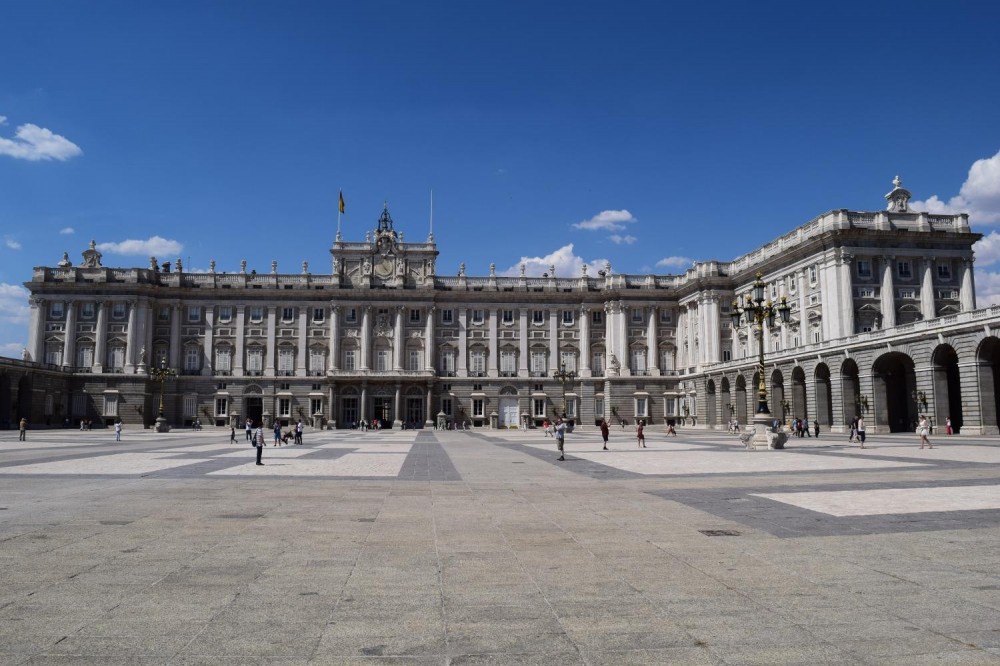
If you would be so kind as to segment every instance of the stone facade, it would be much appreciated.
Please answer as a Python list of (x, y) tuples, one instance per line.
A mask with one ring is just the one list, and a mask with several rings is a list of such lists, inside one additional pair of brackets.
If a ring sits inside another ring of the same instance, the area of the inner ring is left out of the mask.
[[(331, 273), (313, 275), (306, 264), (296, 274), (247, 272), (247, 261), (235, 272), (186, 273), (180, 261), (162, 264), (152, 257), (148, 268), (108, 268), (93, 242), (77, 267), (65, 257), (54, 267), (37, 267), (30, 283), (32, 317), (25, 357), (65, 384), (48, 415), (151, 425), (163, 388), (165, 415), (172, 425), (241, 423), (244, 419), (310, 422), (334, 428), (379, 418), (388, 425), (426, 427), (441, 421), (473, 427), (517, 427), (561, 414), (586, 427), (601, 419), (723, 427), (732, 416), (745, 422), (753, 410), (746, 386), (756, 387), (757, 331), (731, 325), (731, 301), (745, 295), (760, 272), (770, 300), (784, 297), (791, 307), (791, 321), (763, 330), (773, 414), (809, 418), (835, 430), (866, 404), (871, 430), (908, 428), (916, 412), (929, 412), (942, 422), (946, 411), (968, 431), (997, 431), (995, 367), (1000, 355), (995, 332), (1000, 312), (975, 309), (972, 244), (981, 236), (970, 231), (967, 215), (933, 215), (908, 211), (909, 194), (897, 180), (883, 212), (830, 211), (732, 262), (700, 261), (680, 275), (616, 275), (608, 264), (597, 275), (557, 276), (553, 267), (542, 277), (498, 276), (492, 265), (487, 276), (440, 276), (435, 269), (438, 251), (432, 235), (422, 242), (405, 242), (386, 209), (362, 242), (333, 241)], [(151, 377), (150, 367), (176, 371), (162, 386)]]

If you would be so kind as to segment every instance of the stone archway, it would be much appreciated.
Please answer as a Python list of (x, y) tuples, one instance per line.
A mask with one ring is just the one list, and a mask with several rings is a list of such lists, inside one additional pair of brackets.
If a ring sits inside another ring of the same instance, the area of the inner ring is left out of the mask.
[(833, 423), (832, 396), (830, 373), (828, 365), (821, 363), (816, 366), (814, 373), (815, 389), (815, 406), (816, 412), (815, 419), (823, 426), (830, 427)]
[(862, 416), (862, 407), (860, 390), (859, 371), (857, 364), (853, 359), (846, 359), (841, 366), (841, 403), (843, 407), (843, 418), (845, 425), (850, 422), (856, 417)]
[(901, 352), (889, 352), (879, 357), (873, 365), (873, 399), (874, 425), (882, 432), (907, 432), (914, 430), (918, 414), (916, 403), (912, 396), (916, 386), (914, 364), (909, 356)]
[(715, 381), (710, 379), (707, 384), (706, 409), (706, 422), (708, 427), (713, 428), (718, 425), (717, 418), (717, 398)]
[(7, 429), (11, 427), (11, 423), (13, 419), (13, 406), (11, 396), (10, 377), (5, 373), (0, 373), (0, 429)]
[(737, 376), (736, 380), (735, 401), (735, 405), (736, 417), (739, 423), (746, 424), (747, 422), (748, 403), (745, 377), (742, 374)]
[(721, 393), (720, 400), (720, 405), (723, 412), (722, 416), (726, 419), (727, 427), (733, 416), (735, 407), (730, 389), (730, 383), (727, 377), (722, 377), (720, 381), (720, 389)]
[(30, 423), (32, 420), (32, 383), (31, 378), (27, 375), (23, 375), (18, 382), (17, 405), (17, 421), (25, 417)]
[(977, 350), (976, 354), (979, 395), (979, 404), (981, 416), (981, 426), (983, 434), (1000, 434), (1000, 423), (997, 418), (1000, 413), (1000, 338), (991, 336), (984, 339)]
[(768, 406), (772, 415), (775, 415), (784, 423), (788, 417), (787, 410), (783, 407), (786, 400), (784, 381), (783, 375), (780, 370), (775, 369), (771, 374), (770, 389), (768, 397)]
[(811, 420), (808, 411), (808, 404), (806, 386), (806, 379), (804, 371), (800, 365), (793, 368), (791, 375), (791, 416), (809, 421)]
[(951, 345), (944, 344), (937, 347), (932, 355), (933, 389), (933, 399), (932, 406), (935, 425), (943, 429), (947, 420), (951, 420), (952, 428), (955, 433), (960, 432), (963, 422), (961, 387), (957, 353)]

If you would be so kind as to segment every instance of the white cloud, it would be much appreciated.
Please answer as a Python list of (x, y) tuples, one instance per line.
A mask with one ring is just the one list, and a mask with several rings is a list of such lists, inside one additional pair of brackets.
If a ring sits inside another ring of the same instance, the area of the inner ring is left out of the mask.
[(975, 161), (970, 168), (966, 181), (962, 184), (959, 194), (953, 196), (946, 202), (934, 194), (925, 201), (912, 201), (910, 207), (914, 210), (942, 214), (969, 213), (971, 224), (993, 224), (1000, 223), (1000, 150), (995, 156)]
[(588, 275), (596, 277), (598, 269), (603, 269), (606, 260), (599, 259), (588, 262), (575, 255), (573, 243), (560, 248), (545, 256), (535, 257), (522, 257), (520, 262), (500, 273), (506, 276), (519, 276), (521, 263), (525, 265), (525, 276), (538, 277), (550, 271), (554, 265), (556, 277), (564, 278), (582, 276), (582, 268), (585, 263), (588, 267)]
[(991, 231), (973, 245), (976, 263), (982, 266), (988, 266), (997, 263), (1000, 259), (1000, 234), (996, 231)]
[(12, 343), (0, 343), (0, 356), (19, 359), (21, 358), (24, 347), (23, 343), (10, 342)]
[(136, 240), (130, 239), (119, 242), (109, 242), (97, 244), (97, 249), (104, 253), (123, 255), (146, 256), (155, 256), (159, 257), (177, 255), (183, 250), (183, 245), (177, 241), (166, 239), (159, 236), (153, 236), (146, 240)]
[(18, 159), (25, 159), (30, 161), (49, 160), (53, 159), (63, 161), (82, 154), (82, 150), (75, 144), (64, 137), (56, 134), (47, 129), (29, 123), (17, 127), (14, 140), (0, 137), (0, 155), (5, 155)]
[(27, 324), (29, 317), (28, 290), (19, 285), (13, 284), (0, 283), (0, 322), (10, 324)]
[(608, 237), (609, 240), (616, 244), (632, 244), (636, 242), (637, 238), (631, 235), (627, 235), (623, 236), (618, 234), (614, 234)]
[(9, 239), (5, 239), (5, 245), (9, 248), (14, 250), (18, 250), (22, 249), (22, 245), (17, 241), (13, 239), (7, 238)]
[(691, 258), (680, 256), (671, 256), (662, 259), (655, 263), (657, 267), (676, 268), (688, 269), (694, 262)]
[(980, 271), (975, 271), (976, 295), (976, 304), (979, 309), (987, 306), (1000, 304), (1000, 272)]
[(8, 124), (7, 123), (7, 117), (5, 116), (0, 116), (0, 126)]
[(629, 211), (623, 209), (621, 210), (607, 210), (602, 212), (587, 220), (572, 225), (574, 228), (586, 230), (595, 230), (618, 231), (624, 230), (627, 224), (638, 222)]
[(59, 231), (59, 234), (64, 235), (71, 235), (75, 233), (75, 229), (72, 227), (65, 227)]

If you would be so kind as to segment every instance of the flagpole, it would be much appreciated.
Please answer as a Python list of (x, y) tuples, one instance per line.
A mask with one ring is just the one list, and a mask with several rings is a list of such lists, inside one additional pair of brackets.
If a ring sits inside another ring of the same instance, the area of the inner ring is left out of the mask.
[(434, 239), (433, 232), (433, 191), (431, 188), (430, 195), (430, 212), (429, 229), (428, 242), (432, 243)]
[(336, 241), (339, 242), (342, 240), (341, 231), (341, 219), (342, 213), (341, 206), (340, 202), (342, 201), (342, 190), (340, 190), (337, 205), (338, 214), (337, 221)]

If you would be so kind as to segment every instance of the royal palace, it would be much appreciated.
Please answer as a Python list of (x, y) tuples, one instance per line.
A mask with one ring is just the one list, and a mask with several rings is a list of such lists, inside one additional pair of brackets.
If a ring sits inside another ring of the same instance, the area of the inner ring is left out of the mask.
[[(141, 267), (107, 267), (93, 241), (75, 266), (66, 255), (55, 266), (35, 268), (30, 283), (30, 329), (23, 360), (0, 362), (0, 417), (13, 424), (24, 415), (34, 424), (76, 425), (82, 420), (152, 426), (163, 404), (163, 419), (173, 427), (302, 420), (314, 427), (343, 428), (378, 419), (387, 427), (529, 428), (558, 415), (586, 428), (602, 419), (718, 429), (753, 416), (761, 377), (758, 349), (764, 347), (764, 382), (771, 413), (782, 420), (798, 417), (839, 432), (853, 416), (864, 415), (870, 432), (910, 430), (920, 413), (942, 424), (949, 418), (958, 432), (998, 433), (999, 308), (976, 309), (972, 244), (979, 239), (964, 215), (939, 215), (909, 210), (910, 194), (897, 179), (884, 207), (870, 212), (831, 210), (733, 261), (700, 261), (676, 276), (618, 274), (610, 266), (573, 275), (498, 275), (492, 265), (488, 275), (439, 275), (433, 233), (423, 242), (405, 242), (386, 208), (362, 241), (333, 240), (329, 274), (313, 274), (305, 263), (294, 273), (248, 270), (244, 260), (238, 272), (186, 272), (180, 260)], [(762, 281), (766, 300), (787, 305), (788, 320), (754, 322), (733, 316)]]

